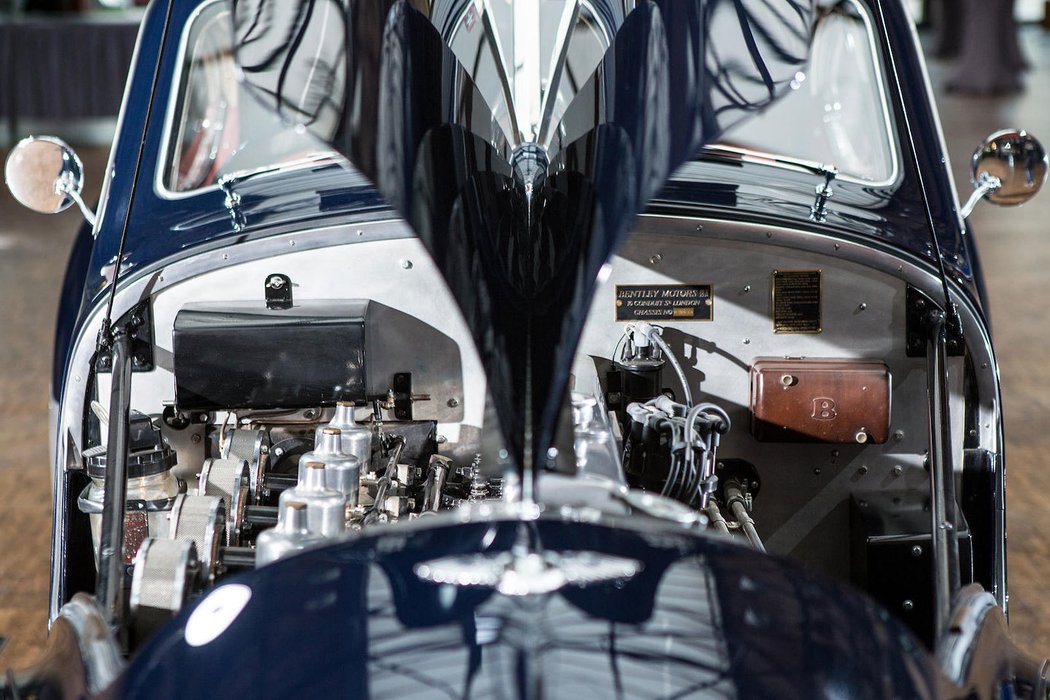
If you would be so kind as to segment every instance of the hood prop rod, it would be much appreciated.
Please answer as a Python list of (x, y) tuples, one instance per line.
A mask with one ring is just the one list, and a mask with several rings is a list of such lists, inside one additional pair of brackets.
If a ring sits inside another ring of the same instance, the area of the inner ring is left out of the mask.
[(131, 333), (126, 324), (119, 324), (112, 335), (112, 381), (110, 395), (106, 470), (104, 484), (104, 502), (99, 550), (99, 569), (96, 590), (97, 599), (112, 627), (119, 628), (123, 610), (124, 566), (123, 561), (125, 508), (127, 485), (126, 479), (129, 450), (130, 389), (132, 368)]
[(931, 511), (931, 537), (935, 601), (935, 639), (939, 642), (947, 632), (950, 621), (952, 598), (960, 587), (959, 551), (956, 531), (957, 511), (947, 379), (947, 350), (946, 313), (938, 308), (929, 312), (924, 319), (927, 333), (927, 368), (929, 412), (929, 465), (932, 506)]

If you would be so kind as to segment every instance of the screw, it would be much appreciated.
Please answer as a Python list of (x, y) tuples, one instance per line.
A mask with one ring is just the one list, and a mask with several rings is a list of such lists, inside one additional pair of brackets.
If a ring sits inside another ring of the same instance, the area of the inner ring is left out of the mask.
[(922, 555), (922, 547), (919, 545), (914, 545), (911, 549), (911, 553), (913, 557), (918, 557)]
[(747, 293), (751, 291), (751, 285), (745, 285), (742, 291), (745, 293)]
[(893, 433), (893, 438), (896, 442), (900, 442), (904, 439), (905, 435), (904, 431), (898, 430)]
[(814, 468), (813, 472), (815, 475), (819, 475), (822, 473), (822, 469), (819, 467), (815, 467), (817, 468)]
[(900, 477), (903, 473), (903, 467), (900, 465), (895, 465), (892, 469), (892, 473), (894, 477)]
[(749, 338), (744, 338), (742, 342), (744, 343), (742, 344), (748, 345), (751, 343), (751, 339)]
[(654, 265), (659, 264), (662, 260), (662, 254), (653, 254), (649, 259), (650, 264)]
[(200, 442), (202, 437), (198, 434), (195, 434), (191, 435), (191, 442), (195, 444)]
[(858, 468), (857, 473), (862, 476), (867, 474), (869, 470), (867, 466), (863, 465)]
[(454, 398), (450, 398), (447, 402), (447, 406), (451, 408), (459, 407), (459, 403), (458, 399)]
[(266, 283), (267, 287), (278, 290), (284, 287), (285, 281), (282, 277), (277, 275), (273, 275), (268, 279)]
[(401, 267), (406, 270), (411, 269), (412, 269), (413, 265), (412, 261), (407, 259), (402, 261), (401, 262)]
[(913, 600), (907, 599), (903, 601), (902, 607), (906, 611), (911, 611), (914, 609), (914, 605)]
[(860, 311), (862, 311), (866, 310), (867, 306), (867, 304), (862, 302), (858, 307)]

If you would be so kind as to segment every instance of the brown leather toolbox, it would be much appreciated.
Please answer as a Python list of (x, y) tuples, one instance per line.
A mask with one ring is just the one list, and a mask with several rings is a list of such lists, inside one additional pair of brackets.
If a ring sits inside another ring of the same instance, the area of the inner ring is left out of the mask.
[(816, 358), (811, 359), (757, 358), (752, 365), (750, 376), (751, 432), (761, 442), (885, 443), (888, 437), (891, 411), (890, 369), (882, 361)]

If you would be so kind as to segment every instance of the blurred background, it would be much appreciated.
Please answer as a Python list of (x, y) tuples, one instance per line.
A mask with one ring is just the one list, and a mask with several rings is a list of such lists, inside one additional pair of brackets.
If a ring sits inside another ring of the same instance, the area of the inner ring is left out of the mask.
[[(0, 669), (27, 664), (45, 646), (51, 527), (51, 506), (47, 424), (53, 329), (59, 292), (67, 255), (82, 218), (75, 207), (55, 216), (38, 215), (18, 205), (4, 186), (0, 188), (0, 544), (0, 634), (11, 640), (0, 653)], [(1007, 433), (1010, 620), (1019, 643), (1042, 655), (1050, 654), (1050, 522), (1050, 194), (1044, 192), (1026, 205), (1008, 210), (982, 202), (971, 217), (984, 265), (1003, 389)], [(53, 134), (72, 144), (83, 159), (86, 177), (85, 201), (96, 202), (143, 8), (115, 0), (0, 0), (0, 159), (5, 159), (11, 145), (28, 134)], [(1050, 0), (906, 0), (918, 22), (960, 196), (969, 196), (969, 156), (990, 132), (1003, 128), (1024, 128), (1050, 145)]]

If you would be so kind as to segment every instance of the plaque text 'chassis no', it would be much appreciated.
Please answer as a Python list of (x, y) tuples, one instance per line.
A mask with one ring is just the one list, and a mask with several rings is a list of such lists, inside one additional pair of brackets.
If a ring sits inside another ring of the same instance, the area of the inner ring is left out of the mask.
[(615, 292), (615, 319), (620, 322), (643, 321), (711, 321), (713, 317), (713, 290), (710, 284), (657, 284), (653, 285), (617, 285)]

